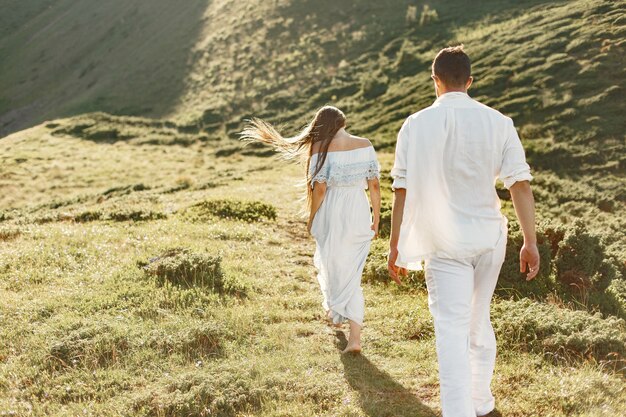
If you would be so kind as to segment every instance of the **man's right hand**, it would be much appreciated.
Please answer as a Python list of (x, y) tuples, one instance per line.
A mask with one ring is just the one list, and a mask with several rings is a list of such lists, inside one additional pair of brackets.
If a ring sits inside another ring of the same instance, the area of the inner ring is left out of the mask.
[(538, 249), (536, 244), (527, 244), (525, 243), (521, 249), (520, 254), (520, 272), (524, 273), (528, 271), (526, 278), (527, 282), (533, 279), (538, 275), (540, 264), (540, 258)]
[(398, 252), (397, 248), (390, 248), (388, 259), (388, 269), (390, 277), (399, 285), (403, 285), (400, 279), (400, 276), (407, 276), (407, 269), (399, 267), (395, 264), (398, 256)]

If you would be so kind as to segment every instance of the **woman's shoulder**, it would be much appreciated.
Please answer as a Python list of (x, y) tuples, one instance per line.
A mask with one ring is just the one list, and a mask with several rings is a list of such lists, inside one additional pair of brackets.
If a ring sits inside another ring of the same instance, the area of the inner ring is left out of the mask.
[[(351, 153), (354, 151), (360, 151), (369, 149), (373, 151), (374, 148), (369, 140), (358, 142), (359, 143), (354, 142), (350, 144), (342, 144), (342, 146), (330, 147), (327, 152), (328, 155), (346, 155)], [(319, 149), (313, 148), (311, 150), (311, 156), (316, 157), (320, 153)]]
[(349, 142), (345, 145), (351, 150), (355, 150), (363, 148), (368, 148), (372, 147), (372, 143), (369, 139), (352, 135)]

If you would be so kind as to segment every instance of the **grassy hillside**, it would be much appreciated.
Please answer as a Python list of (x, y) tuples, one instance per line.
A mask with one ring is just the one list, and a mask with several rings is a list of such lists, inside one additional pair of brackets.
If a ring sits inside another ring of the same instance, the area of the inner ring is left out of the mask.
[(486, 1), (468, 8), (466, 2), (451, 0), (425, 3), (405, 0), (383, 3), (361, 0), (344, 3), (325, 1), (194, 1), (182, 7), (172, 2), (110, 2), (51, 0), (35, 2), (13, 2), (18, 25), (1, 22), (7, 35), (0, 40), (0, 106), (0, 128), (5, 134), (51, 118), (98, 110), (121, 114), (164, 116), (220, 134), (232, 135), (241, 125), (241, 118), (256, 114), (284, 123), (302, 124), (315, 108), (330, 101), (347, 110), (354, 130), (372, 137), (379, 147), (392, 145), (400, 122), (409, 114), (429, 104), (434, 97), (428, 76), (430, 61), (442, 44), (464, 42), (474, 61), (475, 78), (474, 96), (514, 117), (527, 143), (534, 166), (562, 171), (624, 171), (624, 101), (620, 99), (626, 78), (624, 1), (592, 0), (564, 1)]
[[(392, 155), (396, 133), (404, 118), (434, 100), (428, 69), (435, 51), (449, 43), (463, 42), (474, 61), (475, 83), (470, 94), (514, 118), (533, 168), (543, 270), (535, 282), (525, 283), (516, 268), (521, 237), (508, 192), (498, 185), (504, 211), (511, 221), (507, 254), (491, 312), (500, 347), (494, 386), (500, 416), (626, 416), (626, 182), (624, 175), (625, 2), (596, 0), (552, 1), (456, 1), (375, 1), (249, 0), (139, 1), (9, 0), (10, 13), (0, 13), (0, 136), (0, 165), (0, 415), (293, 416), (437, 416), (439, 411), (434, 337), (422, 275), (412, 274), (404, 287), (389, 286), (385, 271), (386, 237), (388, 233)], [(383, 168), (383, 238), (374, 242), (363, 277), (366, 308), (363, 356), (341, 357), (345, 336), (325, 328), (312, 261), (314, 242), (305, 234), (298, 167), (275, 162), (267, 148), (241, 145), (233, 139), (247, 116), (261, 116), (294, 132), (322, 103), (336, 104), (347, 112), (351, 131), (372, 138)]]
[[(146, 119), (123, 119), (123, 136), (138, 135), (135, 139), (99, 140), (94, 130), (84, 129), (84, 139), (64, 133), (76, 128), (75, 120), (60, 120), (52, 127), (40, 126), (3, 139), (0, 151), (4, 176), (10, 174), (15, 187), (4, 197), (14, 208), (0, 213), (0, 410), (8, 415), (297, 416), (436, 416), (438, 412), (437, 376), (433, 332), (423, 280), (415, 275), (403, 289), (383, 282), (385, 241), (375, 241), (365, 272), (366, 321), (363, 356), (347, 357), (338, 354), (346, 342), (344, 334), (329, 331), (324, 324), (311, 256), (314, 246), (299, 215), (301, 190), (293, 186), (301, 170), (257, 155), (222, 155), (228, 147), (181, 133), (171, 124), (160, 126)], [(568, 302), (569, 289), (560, 290), (557, 274), (565, 261), (569, 270), (580, 271), (587, 264), (567, 259), (568, 250), (580, 243), (594, 249), (594, 240), (570, 230), (555, 261), (560, 267), (539, 276), (536, 287), (527, 287), (515, 269), (515, 254), (509, 253), (492, 313), (500, 347), (494, 387), (500, 413), (507, 416), (614, 416), (626, 413), (626, 387), (621, 373), (626, 347), (626, 323), (614, 314), (595, 314), (593, 305)], [(101, 115), (80, 118), (83, 126), (96, 120), (111, 131), (114, 119)], [(385, 170), (391, 166), (391, 154), (379, 155)], [(520, 236), (513, 231), (510, 237), (513, 252)], [(511, 290), (529, 295), (516, 302)], [(506, 212), (511, 215), (510, 203), (505, 201)]]
[(8, 1), (11, 13), (2, 13), (0, 45), (0, 134), (26, 128), (47, 119), (99, 110), (122, 114), (165, 115), (174, 105), (184, 87), (191, 50), (202, 27), (201, 17), (207, 6), (207, 0), (188, 0), (183, 5), (169, 1), (110, 1), (37, 0), (33, 1)]

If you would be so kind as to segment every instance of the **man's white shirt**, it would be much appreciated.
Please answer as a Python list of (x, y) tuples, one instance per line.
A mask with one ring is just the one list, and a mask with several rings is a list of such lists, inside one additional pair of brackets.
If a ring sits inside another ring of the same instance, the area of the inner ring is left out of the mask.
[(507, 221), (501, 212), (501, 206), (495, 187), (497, 179), (501, 179), (508, 190), (515, 182), (532, 179), (523, 148), (512, 120), (499, 112), (474, 100), (462, 92), (449, 92), (439, 97), (431, 106), (408, 117), (399, 132), (396, 146), (395, 161), (391, 174), (394, 179), (392, 188), (406, 188), (406, 198), (399, 238), (397, 265), (411, 269), (421, 269), (421, 262), (432, 256), (457, 259), (479, 255), (495, 248), (506, 228)]

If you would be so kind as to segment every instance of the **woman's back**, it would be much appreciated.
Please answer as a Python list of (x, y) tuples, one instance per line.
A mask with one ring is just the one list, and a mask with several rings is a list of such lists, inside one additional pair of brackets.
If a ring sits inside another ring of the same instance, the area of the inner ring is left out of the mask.
[(328, 187), (346, 187), (357, 186), (361, 188), (367, 188), (367, 180), (378, 178), (380, 170), (375, 151), (370, 144), (369, 146), (355, 148), (351, 149), (328, 151), (325, 158), (319, 153), (314, 153), (311, 158), (309, 169), (309, 174), (311, 178), (311, 186), (314, 187), (316, 181), (326, 183)]
[[(340, 131), (332, 140), (329, 144), (328, 152), (347, 151), (353, 150), (355, 149), (364, 148), (372, 146), (368, 139), (355, 136), (351, 135), (344, 131)], [(321, 152), (320, 151), (321, 142), (317, 142), (312, 145), (311, 149), (313, 154)]]

